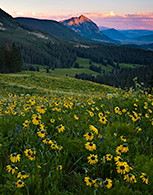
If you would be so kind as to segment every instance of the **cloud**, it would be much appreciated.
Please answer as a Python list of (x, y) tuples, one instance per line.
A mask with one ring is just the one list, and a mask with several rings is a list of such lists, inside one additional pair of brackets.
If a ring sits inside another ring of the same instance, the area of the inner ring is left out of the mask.
[(104, 26), (112, 28), (121, 29), (152, 29), (153, 31), (153, 12), (147, 13), (141, 13), (137, 12), (137, 13), (118, 14), (113, 11), (107, 12), (98, 12), (76, 13), (66, 14), (64, 11), (64, 14), (57, 15), (53, 15), (44, 13), (28, 12), (21, 11), (19, 12), (15, 11), (11, 13), (14, 17), (20, 17), (18, 16), (25, 17), (32, 17), (42, 19), (50, 19), (59, 21), (67, 18), (79, 16), (80, 14), (84, 14), (84, 15), (92, 20), (99, 26)]
[(94, 12), (86, 13), (86, 16), (93, 20), (95, 22), (100, 26), (105, 26), (113, 28), (122, 29), (152, 29), (153, 31), (153, 12), (149, 13), (134, 13), (122, 14), (118, 14), (112, 11), (108, 12)]

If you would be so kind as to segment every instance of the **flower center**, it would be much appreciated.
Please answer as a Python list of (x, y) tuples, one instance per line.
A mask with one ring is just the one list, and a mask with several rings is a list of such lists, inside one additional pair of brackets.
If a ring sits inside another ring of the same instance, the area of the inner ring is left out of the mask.
[(149, 177), (146, 175), (143, 177), (146, 179)]
[(25, 171), (22, 171), (21, 174), (24, 175), (26, 174)]
[(91, 160), (95, 160), (95, 157), (93, 156), (92, 155)]
[(124, 170), (126, 168), (124, 166), (120, 166), (120, 169)]
[(10, 168), (15, 169), (15, 166), (13, 165), (10, 166), (12, 167)]
[(132, 177), (132, 174), (129, 174), (129, 178)]
[(12, 156), (15, 157), (18, 155), (15, 153), (14, 152)]
[(106, 186), (108, 183), (107, 179), (106, 181), (103, 182)]

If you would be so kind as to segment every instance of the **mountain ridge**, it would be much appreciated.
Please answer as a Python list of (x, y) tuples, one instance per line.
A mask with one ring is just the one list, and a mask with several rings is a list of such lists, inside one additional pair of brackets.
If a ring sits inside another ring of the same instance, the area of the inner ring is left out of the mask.
[(85, 16), (83, 15), (78, 16), (80, 17), (73, 17), (61, 21), (59, 22), (73, 30), (82, 36), (86, 37), (86, 38), (102, 42), (115, 43), (117, 43), (117, 41), (111, 39), (102, 33), (96, 23), (95, 23), (91, 20)]
[(75, 41), (86, 42), (92, 42), (92, 41), (79, 35), (79, 34), (75, 32), (69, 28), (56, 21), (52, 20), (40, 19), (24, 17), (17, 17), (16, 20), (19, 21), (19, 22), (27, 25), (44, 31), (52, 35), (60, 37), (66, 39)]

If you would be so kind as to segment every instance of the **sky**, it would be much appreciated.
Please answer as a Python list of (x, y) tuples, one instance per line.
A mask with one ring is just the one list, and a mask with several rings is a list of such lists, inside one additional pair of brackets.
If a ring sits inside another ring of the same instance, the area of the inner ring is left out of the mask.
[(58, 21), (72, 17), (77, 17), (82, 14), (89, 18), (99, 26), (103, 26), (111, 28), (122, 29), (148, 29), (153, 30), (153, 0), (94, 0), (75, 0), (77, 1), (71, 0), (0, 0), (0, 8), (2, 9), (14, 17), (18, 17), (20, 16), (25, 17), (29, 17), (43, 19), (49, 19)]

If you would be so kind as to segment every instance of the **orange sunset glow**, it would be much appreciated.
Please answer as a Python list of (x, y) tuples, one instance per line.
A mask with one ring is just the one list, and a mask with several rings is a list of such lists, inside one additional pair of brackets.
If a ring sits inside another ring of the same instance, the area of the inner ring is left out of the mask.
[(153, 30), (153, 12), (147, 13), (135, 13), (119, 14), (112, 11), (108, 12), (93, 12), (77, 13), (65, 15), (54, 15), (42, 13), (32, 12), (17, 11), (13, 11), (11, 14), (15, 17), (29, 17), (33, 18), (46, 19), (57, 20), (59, 21), (68, 18), (78, 16), (81, 14), (82, 14), (93, 20), (99, 26), (106, 26), (111, 28), (122, 29), (148, 29)]

